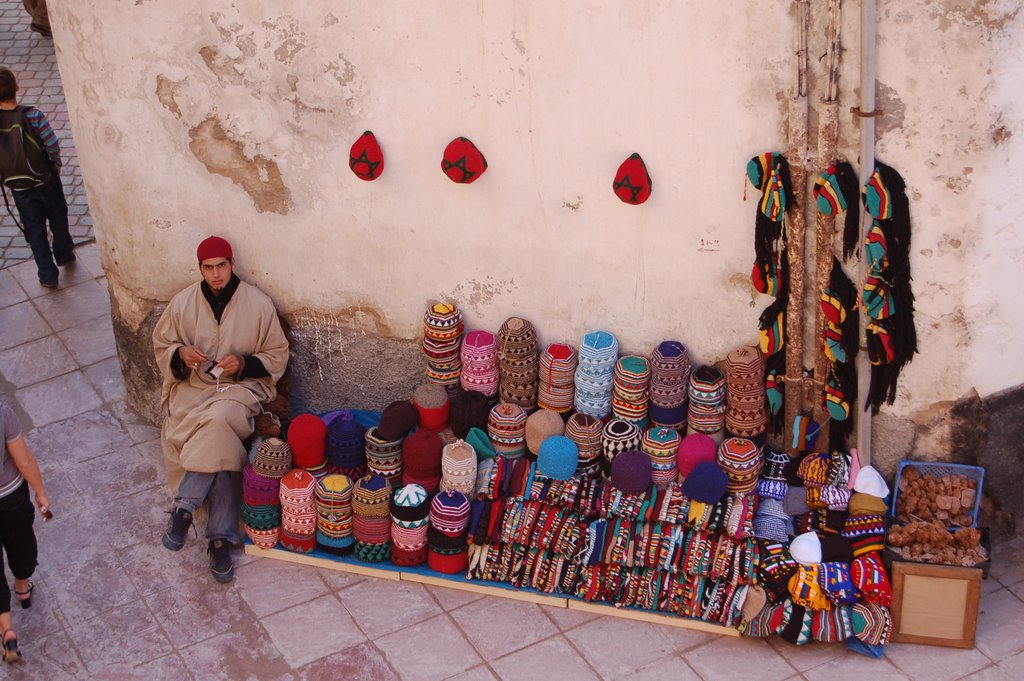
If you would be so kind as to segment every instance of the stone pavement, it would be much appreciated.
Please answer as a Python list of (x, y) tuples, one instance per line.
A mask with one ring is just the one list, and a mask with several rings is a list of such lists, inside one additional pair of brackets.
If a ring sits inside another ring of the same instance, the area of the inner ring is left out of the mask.
[(976, 650), (892, 644), (883, 659), (873, 660), (846, 651), (842, 645), (791, 646), (778, 640), (738, 639), (403, 582), (388, 581), (238, 554), (237, 580), (228, 586), (217, 584), (207, 570), (204, 541), (193, 537), (181, 553), (169, 553), (159, 543), (168, 502), (157, 430), (139, 420), (128, 407), (111, 329), (107, 291), (95, 243), (78, 248), (78, 262), (65, 270), (59, 291), (39, 287), (32, 261), (0, 270), (0, 387), (24, 423), (53, 501), (54, 521), (37, 523), (41, 552), (32, 609), (13, 613), (28, 665), (3, 669), (3, 678), (20, 679), (440, 679), (734, 679), (915, 679), (937, 681), (965, 678), (998, 681), (1024, 678), (1024, 539), (998, 546), (991, 577), (984, 584)]
[[(78, 163), (77, 153), (71, 135), (70, 123), (52, 41), (29, 30), (30, 21), (20, 0), (0, 0), (0, 63), (8, 66), (14, 71), (19, 83), (19, 103), (34, 105), (44, 113), (61, 141), (61, 149), (64, 166), (62, 177), (69, 209), (70, 234), (77, 244), (93, 239), (92, 222)], [(31, 252), (12, 217), (4, 206), (0, 205), (0, 269), (32, 257)], [(8, 194), (11, 209), (17, 216), (17, 210)]]

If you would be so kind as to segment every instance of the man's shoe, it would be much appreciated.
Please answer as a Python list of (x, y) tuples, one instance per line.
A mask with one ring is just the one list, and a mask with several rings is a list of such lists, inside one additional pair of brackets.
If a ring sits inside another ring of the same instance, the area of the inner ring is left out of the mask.
[(182, 508), (176, 508), (171, 514), (167, 528), (162, 538), (162, 543), (164, 547), (172, 551), (178, 551), (184, 546), (188, 530), (191, 526), (194, 529), (191, 512)]
[(214, 539), (209, 542), (208, 549), (210, 568), (211, 572), (216, 580), (221, 583), (227, 583), (233, 580), (234, 576), (234, 570), (232, 560), (230, 554), (230, 545), (225, 539)]
[(59, 284), (57, 279), (52, 280), (44, 280), (40, 279), (39, 281), (40, 285), (46, 288), (51, 289), (57, 289)]
[(76, 261), (76, 257), (73, 251), (62, 257), (55, 256), (55, 259), (57, 266), (64, 266), (72, 263)]

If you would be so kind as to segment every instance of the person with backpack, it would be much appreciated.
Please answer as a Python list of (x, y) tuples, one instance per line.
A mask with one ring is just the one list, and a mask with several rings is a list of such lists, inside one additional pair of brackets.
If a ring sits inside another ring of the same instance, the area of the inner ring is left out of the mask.
[[(40, 284), (47, 288), (58, 288), (59, 267), (75, 262), (74, 245), (69, 232), (68, 209), (60, 176), (62, 163), (58, 139), (44, 114), (33, 106), (22, 106), (17, 103), (18, 84), (14, 74), (7, 66), (0, 66), (0, 181), (12, 194), (23, 224), (22, 231), (35, 259)], [(52, 236), (52, 249), (47, 233), (47, 222)]]

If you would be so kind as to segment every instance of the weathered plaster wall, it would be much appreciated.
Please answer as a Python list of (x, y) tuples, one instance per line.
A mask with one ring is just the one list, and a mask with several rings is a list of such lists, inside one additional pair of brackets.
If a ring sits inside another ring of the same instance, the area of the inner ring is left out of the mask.
[[(743, 165), (754, 153), (786, 146), (785, 103), (793, 89), (793, 17), (777, 3), (635, 2), (336, 2), (309, 0), (280, 11), (274, 3), (136, 2), (85, 0), (53, 7), (58, 54), (98, 238), (127, 339), (178, 288), (198, 276), (192, 254), (196, 241), (213, 231), (234, 241), (242, 276), (260, 282), (294, 325), (300, 398), (312, 408), (387, 401), (420, 370), (415, 340), (426, 301), (447, 298), (463, 306), (470, 326), (494, 329), (513, 312), (534, 320), (544, 341), (570, 339), (598, 326), (616, 332), (626, 351), (646, 352), (663, 337), (680, 337), (700, 361), (716, 360), (738, 344), (754, 342), (757, 316), (768, 300), (751, 296), (753, 203), (743, 201)], [(1024, 215), (1020, 81), (1024, 15), (1013, 1), (885, 0), (879, 3), (879, 157), (902, 171), (910, 187), (914, 235), (913, 263), (922, 353), (906, 371), (897, 404), (885, 410), (894, 442), (914, 442), (936, 405), (949, 404), (975, 387), (983, 396), (1024, 382), (1024, 364), (1004, 360), (1024, 328), (1022, 306), (1014, 303), (1024, 239), (1017, 226)], [(473, 138), (491, 163), (486, 175), (470, 187), (452, 184), (438, 169), (443, 146), (458, 134)], [(617, 165), (633, 151), (643, 154), (654, 180), (654, 195), (640, 208), (621, 204), (609, 188)], [(364, 129), (374, 129), (385, 151), (387, 169), (376, 182), (362, 183), (347, 170), (347, 149)], [(850, 6), (844, 16), (842, 112), (857, 104), (858, 10)], [(843, 113), (839, 149), (855, 161), (859, 143), (855, 120)], [(122, 351), (144, 365), (149, 348), (122, 341)], [(821, 37), (814, 34), (811, 64), (818, 74)]]

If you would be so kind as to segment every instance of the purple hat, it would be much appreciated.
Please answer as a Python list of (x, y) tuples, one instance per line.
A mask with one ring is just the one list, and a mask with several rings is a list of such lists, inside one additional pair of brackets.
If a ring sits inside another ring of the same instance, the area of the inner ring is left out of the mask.
[(729, 480), (728, 476), (716, 462), (706, 461), (697, 464), (683, 482), (681, 489), (684, 495), (696, 501), (710, 504), (717, 503), (725, 493)]
[(632, 448), (617, 455), (611, 464), (611, 480), (613, 485), (624, 493), (631, 494), (640, 494), (646, 492), (652, 483), (652, 470), (651, 461), (647, 454)]

